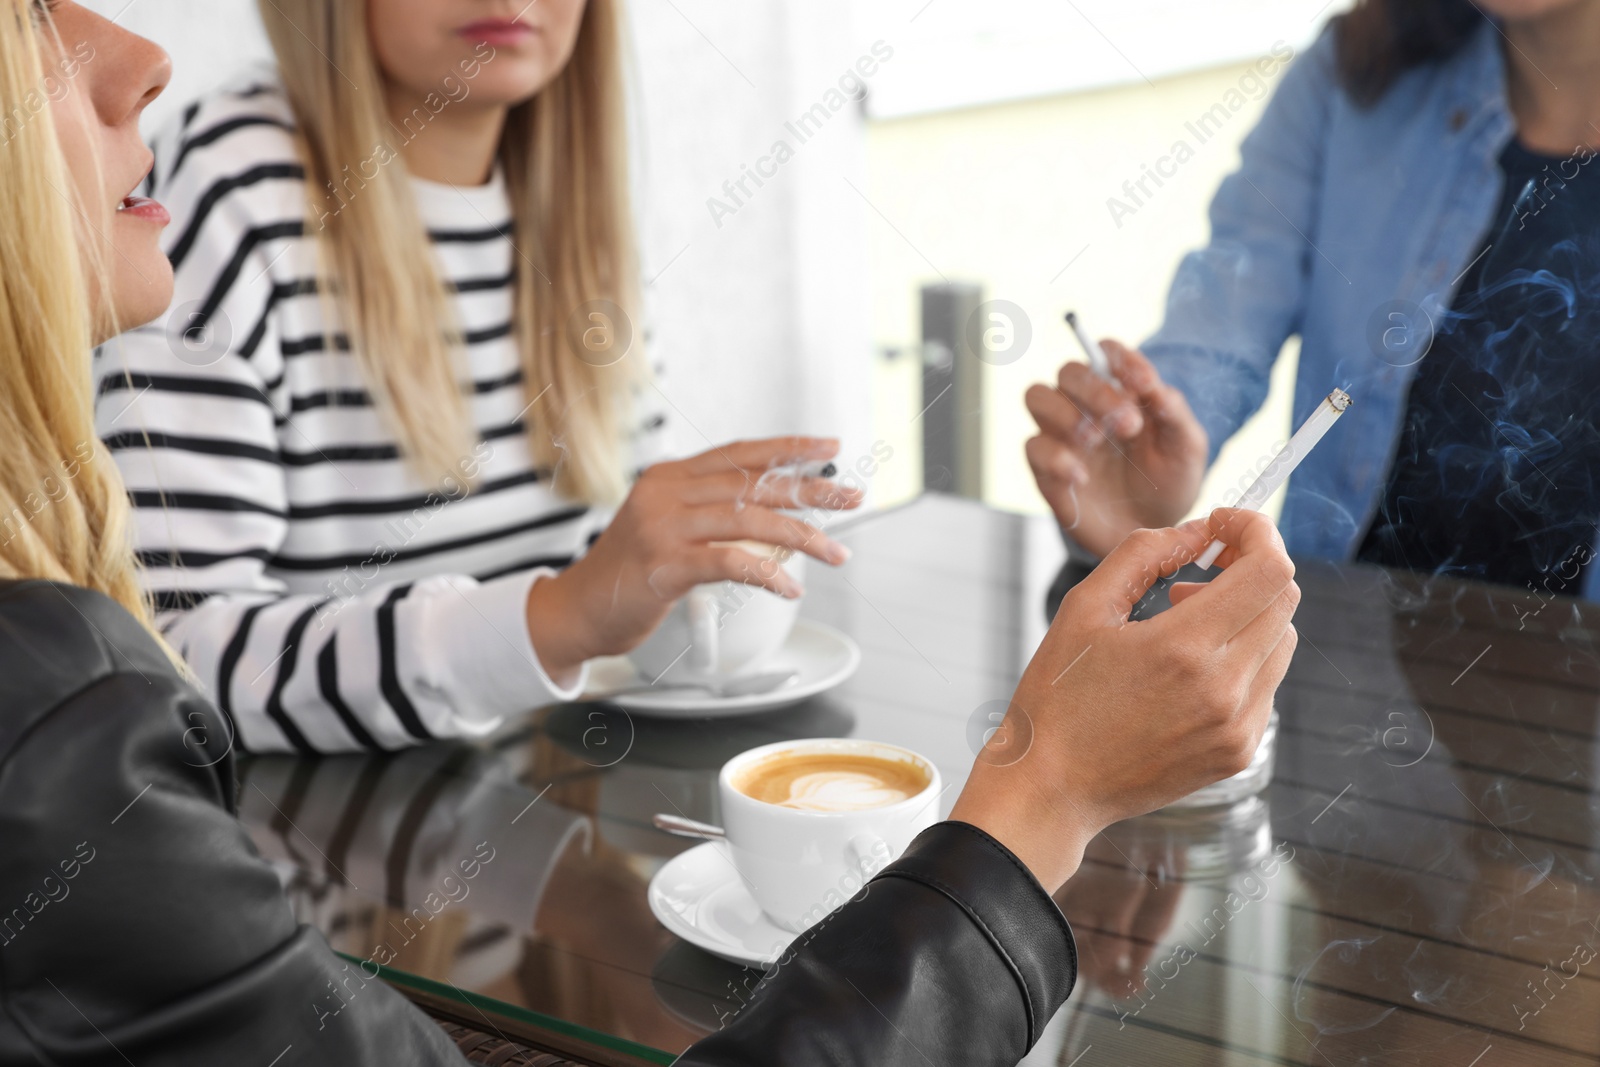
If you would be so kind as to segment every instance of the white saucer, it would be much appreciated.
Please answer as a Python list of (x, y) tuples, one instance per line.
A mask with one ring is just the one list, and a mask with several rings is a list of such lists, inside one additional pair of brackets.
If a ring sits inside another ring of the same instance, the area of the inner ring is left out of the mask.
[(747, 967), (763, 967), (782, 953), (797, 936), (772, 923), (755, 903), (722, 843), (709, 841), (672, 858), (653, 878), (648, 888), (648, 902), (653, 913), (667, 930), (691, 944), (722, 959)]
[(838, 686), (852, 676), (860, 664), (860, 649), (850, 638), (825, 624), (799, 619), (783, 645), (749, 672), (796, 671), (798, 677), (790, 684), (772, 692), (750, 696), (717, 698), (700, 691), (663, 689), (657, 692), (638, 692), (611, 698), (605, 694), (645, 684), (627, 657), (602, 657), (592, 661), (586, 700), (605, 700), (632, 712), (665, 718), (712, 718), (775, 710), (796, 704)]

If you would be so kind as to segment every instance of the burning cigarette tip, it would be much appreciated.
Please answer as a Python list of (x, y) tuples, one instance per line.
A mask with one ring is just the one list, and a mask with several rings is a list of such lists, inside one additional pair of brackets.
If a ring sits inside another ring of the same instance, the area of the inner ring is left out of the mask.
[(1102, 346), (1090, 337), (1074, 311), (1067, 311), (1063, 317), (1087, 356), (1092, 369), (1099, 377), (1109, 381), (1114, 380), (1108, 356)]

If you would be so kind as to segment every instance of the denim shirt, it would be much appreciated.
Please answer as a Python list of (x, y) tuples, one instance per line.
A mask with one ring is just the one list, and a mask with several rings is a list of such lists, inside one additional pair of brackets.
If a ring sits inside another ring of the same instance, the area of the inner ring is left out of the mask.
[[(1184, 393), (1210, 437), (1211, 457), (1265, 401), (1271, 369), (1286, 338), (1298, 333), (1302, 344), (1293, 402), (1293, 423), (1297, 427), (1336, 385), (1350, 392), (1354, 403), (1290, 479), (1279, 526), (1291, 554), (1351, 560), (1381, 501), (1400, 436), (1411, 378), (1451, 304), (1458, 281), (1489, 238), (1508, 222), (1495, 216), (1504, 180), (1497, 161), (1516, 130), (1506, 99), (1506, 78), (1498, 28), (1486, 22), (1466, 46), (1448, 61), (1408, 71), (1372, 109), (1359, 109), (1338, 85), (1331, 29), (1289, 68), (1258, 125), (1242, 143), (1240, 169), (1224, 180), (1210, 207), (1211, 242), (1182, 261), (1171, 287), (1163, 326), (1143, 347), (1164, 377)], [(1600, 566), (1587, 573), (1583, 596), (1600, 600)]]

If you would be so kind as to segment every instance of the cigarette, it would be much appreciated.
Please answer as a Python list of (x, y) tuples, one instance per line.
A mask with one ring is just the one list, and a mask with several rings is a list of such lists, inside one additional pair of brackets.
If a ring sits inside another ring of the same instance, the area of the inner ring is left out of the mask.
[(1081, 324), (1074, 311), (1067, 311), (1065, 315), (1065, 319), (1087, 356), (1093, 372), (1104, 380), (1115, 381), (1111, 370), (1109, 358), (1102, 346), (1091, 338)]
[(827, 461), (814, 462), (801, 465), (796, 472), (796, 476), (802, 478), (832, 478), (839, 472), (835, 462)]
[[(1345, 391), (1335, 388), (1308, 418), (1233, 506), (1243, 510), (1259, 511), (1352, 403), (1351, 397)], [(1221, 540), (1212, 540), (1195, 562), (1203, 570), (1211, 568), (1225, 546)]]

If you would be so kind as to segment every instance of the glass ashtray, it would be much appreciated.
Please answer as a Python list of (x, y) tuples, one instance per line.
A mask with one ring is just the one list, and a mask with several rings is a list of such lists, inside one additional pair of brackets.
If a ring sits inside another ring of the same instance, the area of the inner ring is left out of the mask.
[(1161, 810), (1188, 809), (1231, 805), (1264, 791), (1272, 780), (1274, 771), (1279, 715), (1274, 707), (1256, 753), (1249, 766), (1237, 774), (1212, 784), (1174, 802)]

